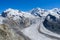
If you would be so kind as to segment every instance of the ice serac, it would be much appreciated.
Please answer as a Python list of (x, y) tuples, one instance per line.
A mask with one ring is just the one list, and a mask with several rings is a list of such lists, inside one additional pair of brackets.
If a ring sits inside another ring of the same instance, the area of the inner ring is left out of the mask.
[(22, 11), (20, 11), (16, 9), (8, 8), (10, 9), (7, 9), (1, 13), (0, 18), (0, 40), (60, 40), (60, 9), (58, 8), (56, 8), (49, 10), (39, 8), (35, 8), (31, 10), (26, 12)]

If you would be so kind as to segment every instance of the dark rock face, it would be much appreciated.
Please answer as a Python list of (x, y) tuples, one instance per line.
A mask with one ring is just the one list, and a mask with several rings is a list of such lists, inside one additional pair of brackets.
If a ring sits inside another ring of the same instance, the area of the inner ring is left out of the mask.
[[(43, 23), (43, 24), (45, 27), (46, 28), (51, 31), (56, 33), (60, 34), (60, 25), (58, 21), (57, 19), (56, 21), (56, 17), (52, 15), (51, 16), (50, 13), (46, 18)], [(47, 18), (49, 15), (50, 17), (50, 19)], [(52, 20), (51, 21), (51, 19), (52, 19)]]
[(1, 16), (4, 17), (8, 16), (6, 15), (8, 14), (4, 12), (3, 11)]
[(47, 15), (51, 17), (49, 18), (53, 20), (51, 21), (56, 21), (56, 17), (50, 14)]
[(31, 14), (35, 16), (41, 17), (40, 13), (37, 12), (41, 11), (37, 8), (33, 10), (32, 10)]

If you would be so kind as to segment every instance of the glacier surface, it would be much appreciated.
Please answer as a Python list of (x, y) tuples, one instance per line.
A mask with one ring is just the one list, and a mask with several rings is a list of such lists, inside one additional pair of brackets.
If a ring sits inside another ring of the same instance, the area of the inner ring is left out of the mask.
[(10, 9), (7, 9), (0, 14), (0, 40), (60, 40), (60, 9), (58, 8), (56, 8), (49, 10), (39, 8), (35, 8), (31, 10), (26, 12), (17, 10), (18, 9), (14, 9), (8, 8)]

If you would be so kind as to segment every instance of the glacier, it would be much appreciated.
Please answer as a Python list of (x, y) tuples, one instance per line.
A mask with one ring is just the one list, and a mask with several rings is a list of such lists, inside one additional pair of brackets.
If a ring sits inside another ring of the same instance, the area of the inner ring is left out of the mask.
[(60, 9), (59, 8), (55, 8), (48, 10), (50, 9), (45, 10), (47, 9), (35, 8), (32, 9), (32, 10), (24, 12), (25, 11), (21, 11), (16, 9), (8, 8), (10, 9), (7, 9), (0, 14), (0, 40), (60, 40)]

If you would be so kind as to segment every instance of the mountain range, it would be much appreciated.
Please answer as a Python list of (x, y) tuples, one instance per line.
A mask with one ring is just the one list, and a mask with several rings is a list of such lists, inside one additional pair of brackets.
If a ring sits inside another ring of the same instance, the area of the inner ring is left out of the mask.
[(60, 9), (58, 8), (48, 9), (34, 8), (32, 10), (24, 12), (25, 11), (21, 11), (16, 9), (8, 8), (10, 9), (7, 9), (0, 14), (0, 39), (3, 40), (60, 40)]

